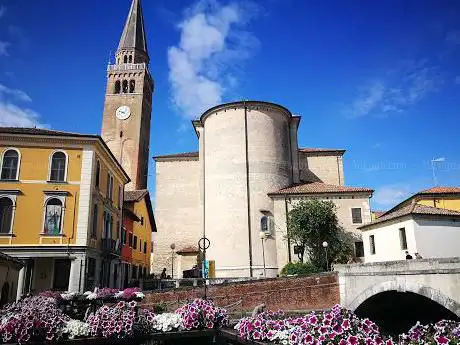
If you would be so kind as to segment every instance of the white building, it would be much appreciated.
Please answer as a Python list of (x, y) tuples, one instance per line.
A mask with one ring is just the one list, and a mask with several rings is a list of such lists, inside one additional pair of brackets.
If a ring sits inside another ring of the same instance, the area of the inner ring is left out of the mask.
[[(357, 227), (371, 221), (369, 202), (373, 190), (366, 188), (344, 187), (343, 158), (344, 150), (318, 149), (298, 149), (297, 133), (300, 119), (283, 106), (266, 102), (246, 101), (220, 105), (206, 111), (193, 125), (199, 141), (199, 152), (156, 156), (156, 187), (155, 214), (158, 230), (154, 237), (154, 250), (153, 254), (154, 272), (159, 273), (164, 267), (175, 277), (182, 277), (182, 271), (189, 269), (195, 264), (194, 255), (198, 254), (198, 240), (205, 235), (211, 241), (206, 258), (215, 261), (216, 277), (259, 276), (263, 273), (263, 248), (268, 276), (276, 276), (292, 255), (285, 238), (287, 213), (301, 198), (316, 198), (334, 201), (338, 208), (338, 218), (346, 230), (355, 231)], [(262, 243), (260, 238), (261, 222), (268, 220), (269, 237)]]
[(460, 212), (423, 205), (414, 202), (403, 207), (387, 213), (377, 219), (373, 222), (360, 227), (364, 244), (365, 262), (375, 262), (405, 260), (407, 250), (415, 259), (415, 253), (419, 253), (424, 258), (460, 257)]

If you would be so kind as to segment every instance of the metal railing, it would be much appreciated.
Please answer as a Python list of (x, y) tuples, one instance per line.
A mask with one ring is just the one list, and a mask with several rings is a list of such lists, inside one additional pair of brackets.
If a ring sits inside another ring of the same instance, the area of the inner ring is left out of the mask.
[(148, 67), (146, 63), (141, 63), (137, 64), (120, 64), (108, 65), (107, 70), (110, 71), (125, 71), (140, 70), (144, 70), (144, 69), (148, 71)]

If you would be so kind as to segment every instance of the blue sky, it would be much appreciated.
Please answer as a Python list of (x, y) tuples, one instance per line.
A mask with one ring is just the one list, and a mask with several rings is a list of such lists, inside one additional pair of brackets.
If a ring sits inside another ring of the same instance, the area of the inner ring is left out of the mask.
[[(440, 185), (460, 185), (460, 118), (460, 2), (433, 0), (410, 1), (392, 0), (359, 1), (349, 0), (308, 0), (220, 1), (144, 0), (143, 4), (153, 76), (156, 88), (153, 101), (151, 155), (197, 150), (197, 141), (189, 119), (199, 117), (201, 111), (220, 102), (251, 99), (280, 103), (302, 117), (299, 135), (299, 146), (342, 148), (347, 149), (345, 156), (345, 182), (349, 185), (373, 187), (376, 191), (372, 201), (374, 208), (385, 209), (414, 192), (433, 185), (430, 159), (445, 156), (445, 162), (438, 164), (436, 174)], [(99, 134), (101, 126), (107, 62), (117, 46), (130, 4), (130, 0), (67, 1), (57, 0), (0, 0), (0, 125), (45, 126), (55, 129)], [(154, 190), (153, 162), (149, 185)]]

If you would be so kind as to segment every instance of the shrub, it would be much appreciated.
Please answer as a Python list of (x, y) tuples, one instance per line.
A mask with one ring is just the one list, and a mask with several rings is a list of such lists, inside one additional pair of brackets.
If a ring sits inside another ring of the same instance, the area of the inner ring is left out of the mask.
[(285, 276), (290, 275), (307, 275), (321, 272), (322, 270), (310, 262), (309, 262), (304, 263), (300, 262), (292, 263), (293, 262), (286, 264), (283, 268), (281, 272), (281, 275)]

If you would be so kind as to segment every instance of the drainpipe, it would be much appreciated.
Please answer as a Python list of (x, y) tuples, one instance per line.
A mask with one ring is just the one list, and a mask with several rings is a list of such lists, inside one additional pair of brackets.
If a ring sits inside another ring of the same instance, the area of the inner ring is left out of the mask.
[(251, 212), (250, 197), (249, 164), (248, 141), (248, 119), (246, 102), (243, 102), (244, 106), (244, 114), (245, 136), (245, 147), (246, 169), (246, 181), (247, 203), (247, 208), (248, 230), (248, 234), (249, 256), (249, 265), (250, 277), (253, 277), (253, 271), (252, 264), (253, 266), (252, 255), (252, 245), (251, 222)]
[(288, 211), (287, 200), (287, 196), (285, 193), (284, 197), (285, 205), (285, 214), (286, 230), (288, 246), (288, 262), (290, 263), (292, 262), (291, 251), (291, 247), (290, 238), (288, 234)]

